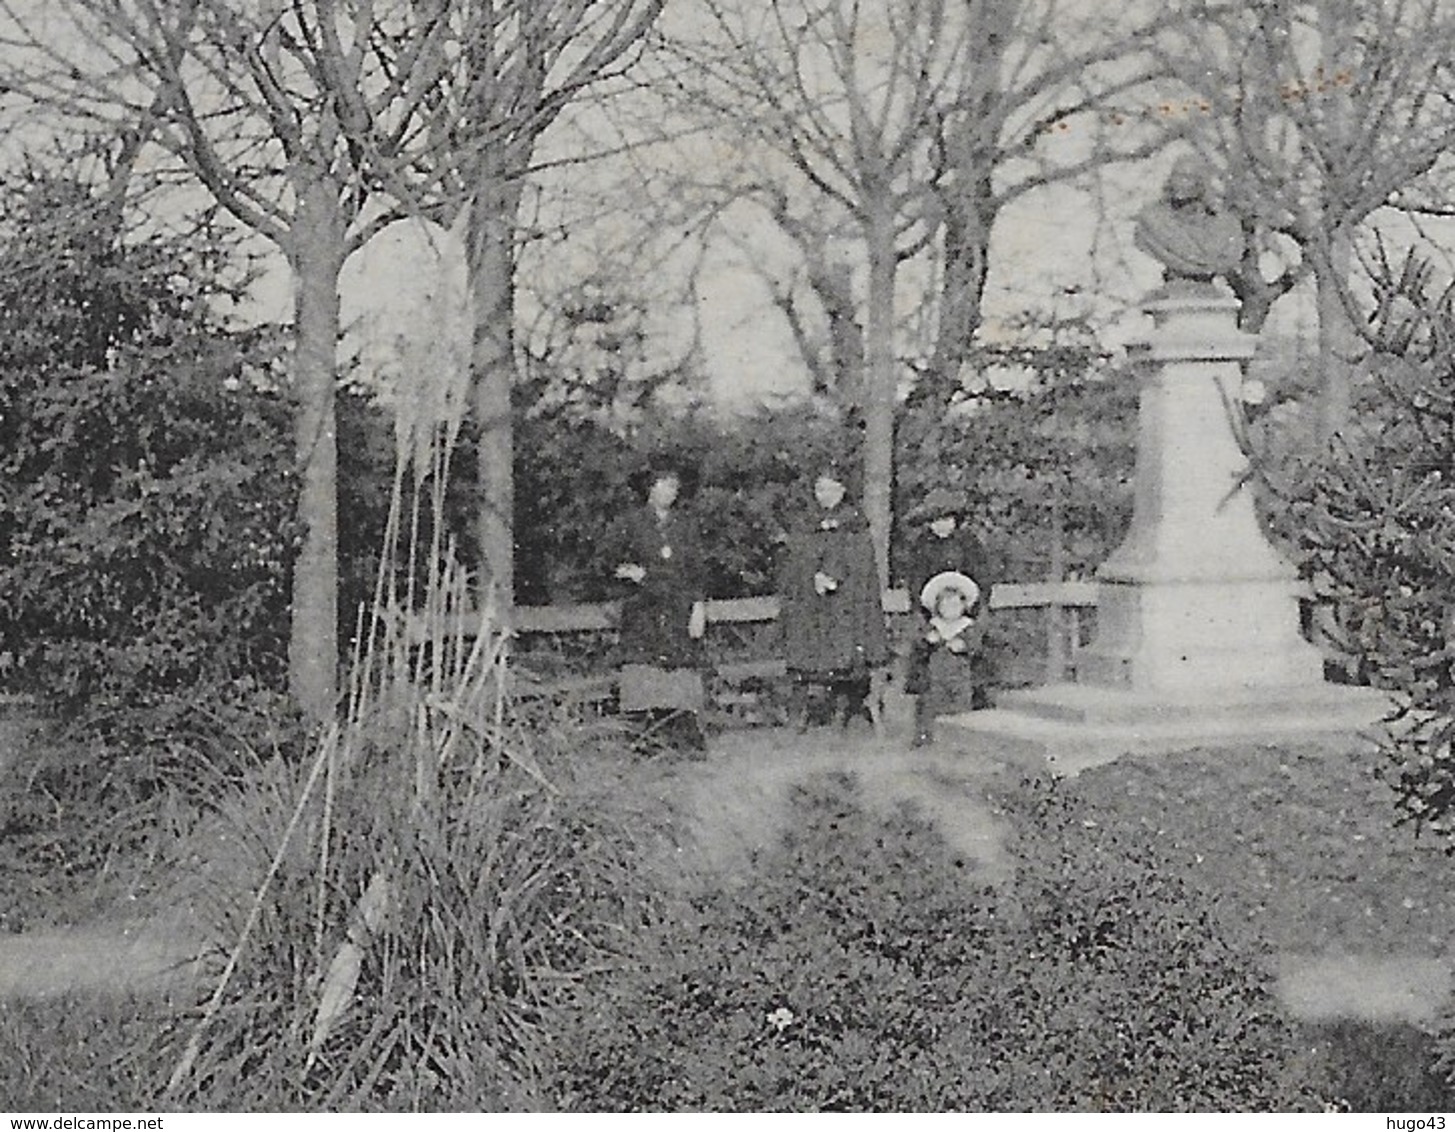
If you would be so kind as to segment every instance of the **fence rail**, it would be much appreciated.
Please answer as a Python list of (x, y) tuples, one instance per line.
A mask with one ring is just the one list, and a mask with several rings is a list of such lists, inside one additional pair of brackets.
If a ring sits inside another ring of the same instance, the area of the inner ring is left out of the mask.
[[(515, 609), (513, 625), (517, 634), (561, 634), (608, 630), (617, 627), (620, 605), (617, 601), (543, 606), (520, 606)], [(1098, 586), (1092, 581), (1059, 582), (1003, 583), (993, 587), (989, 603), (991, 610), (1050, 608), (1076, 609), (1096, 607)], [(776, 595), (706, 601), (706, 616), (709, 624), (746, 624), (775, 621), (778, 617), (780, 605)], [(902, 589), (892, 589), (884, 593), (882, 601), (884, 612), (890, 615), (907, 615), (911, 608), (910, 594)]]
[[(739, 687), (752, 680), (773, 680), (785, 674), (785, 663), (764, 645), (781, 608), (776, 594), (742, 598), (709, 600), (706, 604), (707, 625), (723, 627), (708, 639), (720, 645), (713, 669), (720, 685)], [(1097, 606), (1097, 584), (1084, 581), (1001, 583), (992, 588), (989, 601), (991, 610), (1047, 611), (1045, 680), (1066, 679), (1074, 669), (1082, 633), (1082, 613)], [(577, 634), (607, 634), (618, 626), (620, 602), (603, 602), (517, 607), (513, 614), (513, 631), (525, 644), (532, 640), (543, 643)], [(611, 697), (615, 673), (599, 671), (536, 679), (518, 672), (522, 692), (580, 701), (602, 701)], [(885, 614), (900, 622), (912, 611), (912, 597), (905, 589), (891, 589), (883, 594), (882, 604)], [(471, 629), (479, 622), (470, 618), (462, 626)]]

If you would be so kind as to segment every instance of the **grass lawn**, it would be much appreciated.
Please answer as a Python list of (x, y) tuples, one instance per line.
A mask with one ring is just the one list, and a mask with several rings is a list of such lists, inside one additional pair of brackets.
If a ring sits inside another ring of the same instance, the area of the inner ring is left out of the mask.
[[(1166, 870), (1215, 910), (1229, 941), (1256, 952), (1259, 964), (1278, 952), (1373, 956), (1418, 955), (1448, 960), (1455, 931), (1455, 897), (1447, 883), (1451, 865), (1440, 842), (1395, 825), (1394, 793), (1375, 774), (1379, 756), (1365, 752), (1306, 749), (1246, 748), (1127, 759), (1092, 769), (1055, 787), (1078, 807), (1061, 848), (1071, 862), (1068, 875), (1095, 876), (1107, 862), (1092, 856), (1119, 845), (1112, 832), (1154, 847)], [(168, 1026), (160, 1003), (139, 1001), (133, 1007), (113, 998), (88, 1015), (83, 1001), (71, 1002), (59, 1016), (51, 1003), (0, 1003), (0, 1049), (31, 1051), (0, 1063), (0, 1097), (24, 1098), (23, 1107), (48, 1109), (84, 1096), (87, 1108), (145, 1107), (147, 1076), (164, 1079), (170, 1064), (147, 1064), (145, 1050), (175, 1044), (154, 1041)], [(1347, 1085), (1342, 1097), (1356, 1107), (1426, 1107), (1448, 1098), (1429, 1070), (1430, 1040), (1410, 1028), (1353, 1023), (1308, 1028), (1310, 1044), (1321, 1043)], [(958, 795), (1009, 816), (1008, 845), (1013, 849), (1029, 789), (1022, 770), (1009, 768), (950, 779), (931, 769), (905, 801), (933, 822)], [(610, 788), (627, 792), (648, 818), (662, 776), (711, 778), (713, 761), (670, 767), (645, 763)], [(924, 784), (934, 781), (944, 806), (923, 806)], [(737, 858), (727, 885), (742, 884), (742, 861)], [(865, 777), (867, 789), (877, 792), (888, 779)], [(765, 767), (782, 753), (766, 742)], [(862, 768), (873, 751), (852, 752)], [(797, 788), (790, 776), (780, 776), (783, 791)], [(842, 860), (823, 874), (843, 877)], [(791, 825), (780, 834), (798, 836)]]
[(1364, 751), (1247, 747), (1124, 760), (1086, 771), (1069, 784), (1101, 820), (1135, 824), (1146, 829), (1189, 880), (1216, 898), (1225, 917), (1248, 922), (1276, 951), (1449, 957), (1455, 936), (1455, 890), (1446, 843), (1397, 823), (1394, 791), (1377, 776), (1380, 755)]

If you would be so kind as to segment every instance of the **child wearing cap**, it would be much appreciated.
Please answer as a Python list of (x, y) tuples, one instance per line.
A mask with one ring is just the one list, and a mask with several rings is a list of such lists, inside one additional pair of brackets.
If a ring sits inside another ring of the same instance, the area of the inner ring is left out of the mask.
[[(900, 545), (897, 573), (909, 587), (911, 594), (919, 595), (931, 578), (948, 571), (958, 572), (974, 580), (982, 593), (979, 607), (971, 610), (986, 638), (976, 657), (976, 673), (973, 681), (975, 701), (970, 707), (977, 709), (989, 707), (995, 667), (991, 651), (992, 618), (987, 613), (990, 593), (1000, 576), (994, 557), (976, 535), (963, 493), (940, 484), (929, 491), (920, 505), (909, 512), (907, 529)], [(927, 629), (932, 610), (924, 612), (919, 629)]]
[(975, 706), (979, 654), (983, 648), (984, 627), (976, 615), (981, 589), (973, 579), (957, 571), (943, 571), (930, 578), (921, 591), (920, 602), (929, 616), (911, 650), (904, 691), (916, 697), (914, 746), (923, 746), (934, 740), (934, 719), (940, 715), (970, 710)]

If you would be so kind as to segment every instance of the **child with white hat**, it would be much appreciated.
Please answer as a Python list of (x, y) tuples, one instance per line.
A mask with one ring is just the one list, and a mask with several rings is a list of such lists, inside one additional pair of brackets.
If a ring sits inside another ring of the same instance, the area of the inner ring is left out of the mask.
[(984, 628), (980, 618), (976, 616), (981, 594), (980, 586), (969, 576), (949, 569), (932, 576), (921, 589), (920, 602), (929, 617), (912, 647), (904, 691), (916, 696), (914, 746), (922, 746), (934, 741), (934, 719), (939, 715), (970, 710), (975, 704), (977, 660), (983, 648)]

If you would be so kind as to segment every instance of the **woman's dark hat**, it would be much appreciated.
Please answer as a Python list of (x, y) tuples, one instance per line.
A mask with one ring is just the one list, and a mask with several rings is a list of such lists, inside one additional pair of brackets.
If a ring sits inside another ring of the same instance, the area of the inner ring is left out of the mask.
[(914, 516), (919, 520), (928, 523), (938, 518), (953, 517), (958, 520), (965, 518), (968, 509), (966, 499), (962, 494), (944, 486), (937, 486), (929, 491), (919, 506), (913, 509)]
[(695, 462), (688, 459), (681, 453), (659, 450), (648, 454), (644, 465), (631, 478), (633, 489), (639, 494), (644, 494), (655, 480), (663, 476), (672, 475), (678, 479), (681, 496), (685, 497), (695, 491), (699, 477), (699, 470)]

